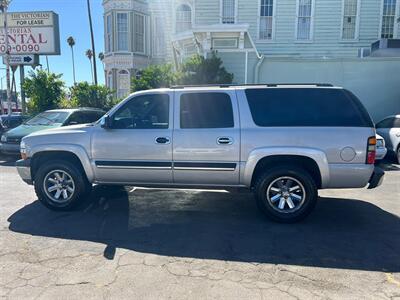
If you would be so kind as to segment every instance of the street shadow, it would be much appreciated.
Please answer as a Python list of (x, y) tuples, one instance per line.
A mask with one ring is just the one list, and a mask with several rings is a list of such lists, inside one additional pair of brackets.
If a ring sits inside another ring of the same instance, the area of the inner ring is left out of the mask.
[(93, 193), (92, 197), (80, 210), (72, 212), (52, 212), (36, 201), (22, 208), (9, 217), (9, 229), (14, 232), (38, 236), (105, 243), (104, 258), (113, 259), (116, 248), (124, 248), (140, 252), (169, 256), (262, 263), (297, 265), (315, 267), (395, 272), (400, 272), (400, 218), (364, 201), (348, 199), (320, 198), (315, 210), (304, 222), (287, 225), (270, 222), (257, 210), (251, 194), (179, 190), (175, 191), (139, 189), (133, 191), (112, 189), (97, 187)]
[(386, 161), (382, 162), (378, 165), (385, 171), (400, 171), (400, 165), (396, 164)]

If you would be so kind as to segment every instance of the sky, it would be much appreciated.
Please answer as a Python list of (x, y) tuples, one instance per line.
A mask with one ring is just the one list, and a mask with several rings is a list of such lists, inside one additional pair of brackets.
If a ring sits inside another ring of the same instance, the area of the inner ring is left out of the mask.
[[(73, 83), (72, 62), (71, 51), (69, 46), (66, 41), (69, 36), (73, 36), (76, 43), (74, 48), (75, 58), (76, 81), (92, 81), (89, 59), (85, 55), (85, 51), (91, 47), (90, 33), (87, 9), (87, 0), (12, 0), (9, 9), (10, 12), (29, 11), (53, 11), (59, 15), (61, 55), (55, 56), (48, 56), (49, 68), (51, 72), (62, 73), (67, 86), (71, 86)], [(102, 0), (90, 0), (95, 40), (96, 54), (104, 51), (103, 32), (103, 15)], [(100, 60), (97, 58), (97, 73), (99, 83), (104, 84), (104, 79), (103, 66)], [(45, 56), (40, 56), (40, 63), (46, 68), (46, 60)], [(15, 74), (19, 91), (19, 70)], [(25, 67), (25, 73), (28, 73), (31, 67)], [(1, 77), (5, 76), (5, 71), (1, 69)], [(5, 79), (2, 79), (3, 83), (5, 88)]]

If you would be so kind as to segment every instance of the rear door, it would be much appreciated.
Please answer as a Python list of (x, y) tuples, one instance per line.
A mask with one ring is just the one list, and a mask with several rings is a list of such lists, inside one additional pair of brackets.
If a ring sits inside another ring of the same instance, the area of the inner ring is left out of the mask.
[(173, 141), (173, 155), (174, 167), (173, 171), (174, 183), (196, 185), (237, 185), (239, 181), (239, 169), (240, 127), (236, 94), (234, 90), (216, 91), (193, 91), (177, 90), (175, 94), (175, 105)]

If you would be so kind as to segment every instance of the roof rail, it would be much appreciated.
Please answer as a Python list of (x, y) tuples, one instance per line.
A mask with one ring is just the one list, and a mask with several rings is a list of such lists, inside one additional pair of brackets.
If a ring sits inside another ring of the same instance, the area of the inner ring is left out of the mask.
[(286, 86), (300, 85), (307, 86), (328, 87), (333, 87), (333, 85), (328, 83), (262, 83), (258, 84), (209, 84), (189, 85), (174, 85), (169, 88), (174, 89), (181, 89), (185, 88), (202, 87), (222, 87), (220, 88), (226, 87), (224, 88), (231, 87), (252, 86), (265, 86), (269, 87)]

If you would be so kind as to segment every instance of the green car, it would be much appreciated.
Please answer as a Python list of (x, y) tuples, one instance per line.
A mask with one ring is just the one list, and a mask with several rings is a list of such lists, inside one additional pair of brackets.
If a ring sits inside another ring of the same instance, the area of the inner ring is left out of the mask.
[(102, 117), (105, 112), (99, 109), (91, 108), (79, 108), (75, 109), (59, 109), (46, 111), (39, 114), (15, 128), (4, 133), (1, 137), (0, 152), (7, 155), (18, 155), (20, 151), (20, 143), (22, 138), (32, 133), (37, 131), (71, 125), (91, 123), (96, 121)]

